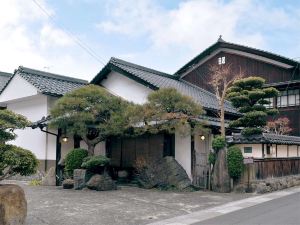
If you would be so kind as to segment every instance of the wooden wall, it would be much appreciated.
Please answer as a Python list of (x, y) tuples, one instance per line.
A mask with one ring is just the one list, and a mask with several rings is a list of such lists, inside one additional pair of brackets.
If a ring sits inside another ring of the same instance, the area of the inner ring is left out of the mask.
[(265, 179), (269, 177), (278, 177), (292, 175), (300, 174), (300, 158), (278, 158), (274, 159), (255, 159), (254, 163), (254, 167), (255, 175), (256, 179)]
[[(300, 79), (299, 69), (296, 70), (292, 69), (287, 69), (253, 59), (238, 55), (222, 52), (220, 52), (196, 69), (192, 71), (182, 78), (182, 79), (194, 84), (211, 92), (214, 92), (209, 83), (211, 79), (211, 74), (209, 70), (209, 67), (218, 63), (218, 58), (224, 56), (226, 57), (226, 64), (232, 64), (232, 70), (237, 73), (241, 70), (246, 76), (258, 76), (262, 77), (266, 79), (266, 83), (275, 83), (289, 81), (293, 79)], [(286, 116), (290, 119), (293, 130), (291, 134), (292, 135), (300, 136), (300, 106), (294, 106), (296, 107), (279, 108), (280, 114), (279, 116)], [(280, 90), (285, 90), (286, 87), (282, 86)], [(300, 88), (297, 84), (295, 88)], [(292, 85), (288, 86), (292, 88)]]
[[(210, 84), (209, 86), (210, 74), (209, 67), (218, 63), (218, 58), (225, 56), (226, 60), (226, 64), (232, 64), (232, 69), (234, 73), (238, 73), (241, 71), (247, 76), (259, 76), (265, 78), (267, 83), (272, 83), (288, 81), (291, 79), (294, 71), (294, 69), (287, 69), (273, 65), (260, 61), (242, 56), (223, 52), (220, 52), (215, 56), (210, 59), (196, 69), (192, 71), (188, 74), (183, 77), (183, 79), (198, 86), (208, 90), (212, 91)], [(294, 75), (295, 79), (299, 78), (299, 70), (297, 70)]]
[(115, 137), (110, 139), (107, 146), (107, 154), (110, 159), (111, 157), (111, 165), (115, 167), (128, 168), (133, 167), (136, 160), (140, 157), (144, 158), (146, 160), (161, 158), (167, 155), (174, 155), (174, 150), (173, 135), (159, 134), (153, 135), (145, 135), (133, 138), (121, 138)]

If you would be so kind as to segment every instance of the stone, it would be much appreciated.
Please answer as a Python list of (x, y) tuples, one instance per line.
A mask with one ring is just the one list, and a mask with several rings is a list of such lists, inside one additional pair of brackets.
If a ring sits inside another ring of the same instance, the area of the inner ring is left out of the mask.
[(93, 175), (90, 179), (86, 184), (87, 188), (91, 189), (92, 190), (102, 191), (115, 190), (117, 189), (116, 183), (114, 182), (108, 174), (104, 173), (105, 174), (99, 175), (100, 174)]
[(259, 194), (263, 194), (269, 192), (270, 191), (270, 187), (269, 187), (264, 183), (259, 183), (256, 188), (256, 192)]
[(22, 188), (16, 185), (9, 184), (11, 185), (0, 185), (0, 225), (21, 225), (25, 224), (26, 217), (27, 213), (27, 204), (25, 196), (25, 194)]
[(56, 186), (56, 174), (55, 167), (51, 167), (47, 173), (45, 177), (42, 178), (42, 185), (45, 186)]
[(74, 187), (74, 180), (70, 179), (67, 179), (62, 182), (63, 189), (73, 189)]
[(146, 188), (152, 188), (156, 187), (166, 189), (170, 188), (180, 190), (188, 190), (192, 187), (191, 182), (186, 172), (178, 162), (172, 157), (168, 156), (158, 160), (154, 160), (147, 163), (146, 168), (140, 170), (137, 175), (137, 179), (141, 187)]
[(236, 193), (246, 193), (247, 185), (243, 184), (239, 184), (235, 186), (234, 187), (233, 191)]
[(212, 190), (216, 192), (225, 193), (229, 193), (231, 190), (231, 185), (230, 176), (229, 176), (227, 163), (226, 156), (226, 149), (220, 149), (217, 154), (217, 158), (213, 169), (212, 179), (211, 184), (212, 182)]
[(74, 182), (74, 189), (76, 190), (80, 190), (84, 188), (85, 186), (86, 188), (87, 174), (87, 170), (83, 169), (75, 169), (73, 174)]

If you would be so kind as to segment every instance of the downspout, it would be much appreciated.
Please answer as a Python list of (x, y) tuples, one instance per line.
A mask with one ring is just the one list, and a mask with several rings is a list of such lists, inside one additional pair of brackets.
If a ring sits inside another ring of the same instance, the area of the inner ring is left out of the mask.
[(61, 145), (60, 141), (61, 135), (61, 129), (58, 129), (58, 130), (57, 134), (49, 131), (47, 130), (43, 130), (42, 126), (41, 128), (40, 126), (40, 130), (45, 133), (48, 134), (50, 134), (56, 136), (56, 160), (55, 164), (56, 176), (56, 186), (59, 186), (61, 182), (61, 178), (62, 178), (59, 173), (60, 173), (60, 169), (58, 167), (58, 163), (61, 158)]

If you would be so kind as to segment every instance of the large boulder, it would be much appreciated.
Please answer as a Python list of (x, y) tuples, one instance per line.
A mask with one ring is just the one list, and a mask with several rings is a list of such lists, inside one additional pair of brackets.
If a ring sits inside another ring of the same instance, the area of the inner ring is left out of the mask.
[(0, 185), (0, 225), (21, 225), (25, 223), (25, 221), (27, 213), (27, 204), (25, 196), (25, 194), (22, 188), (16, 185), (10, 185), (12, 184), (8, 185)]
[(56, 174), (55, 167), (51, 167), (44, 178), (42, 180), (42, 185), (45, 186), (56, 186)]
[(116, 184), (115, 183), (108, 174), (104, 173), (105, 174), (99, 175), (100, 174), (93, 175), (90, 179), (86, 184), (87, 188), (94, 190), (101, 191), (116, 190), (117, 188)]
[(156, 187), (166, 189), (170, 188), (180, 190), (188, 190), (191, 186), (191, 182), (186, 172), (180, 164), (172, 157), (165, 157), (158, 160), (153, 160), (149, 162), (137, 169), (137, 179), (140, 185), (144, 188), (152, 188)]

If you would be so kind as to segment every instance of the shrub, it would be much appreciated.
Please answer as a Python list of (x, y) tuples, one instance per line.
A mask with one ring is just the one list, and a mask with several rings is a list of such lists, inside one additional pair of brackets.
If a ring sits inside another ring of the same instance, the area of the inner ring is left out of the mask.
[(102, 172), (103, 169), (109, 164), (110, 160), (110, 159), (104, 156), (100, 155), (98, 156), (89, 156), (84, 159), (82, 164), (81, 167), (85, 169), (86, 169), (91, 172), (96, 173)]
[(83, 160), (88, 154), (87, 150), (79, 148), (71, 150), (66, 156), (65, 161), (65, 171), (67, 176), (73, 177), (73, 173), (74, 169), (80, 169), (83, 162)]
[(0, 150), (0, 175), (4, 175), (4, 179), (14, 175), (19, 174), (22, 176), (26, 176), (31, 175), (37, 172), (38, 163), (39, 163), (37, 159), (34, 154), (30, 151), (13, 145), (1, 145)]
[(209, 154), (208, 160), (210, 164), (214, 165), (216, 161), (216, 156), (217, 158), (216, 153), (212, 152), (211, 152)]
[(225, 147), (226, 145), (226, 141), (224, 137), (218, 136), (214, 138), (212, 142), (212, 145), (213, 149), (217, 151)]
[(235, 146), (232, 146), (228, 148), (227, 155), (227, 159), (229, 175), (234, 179), (238, 179), (241, 175), (243, 171), (244, 167), (243, 160), (243, 156), (241, 151), (239, 147)]

